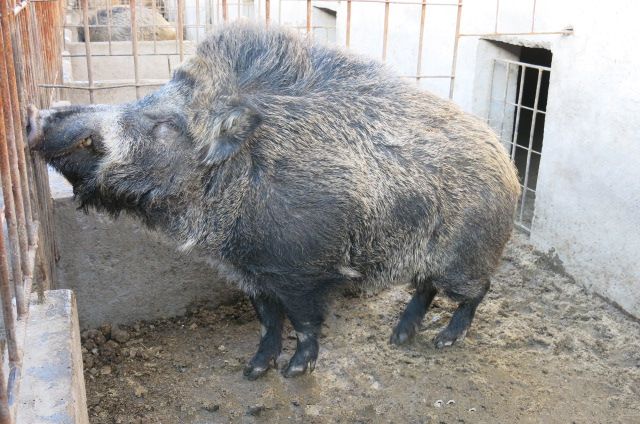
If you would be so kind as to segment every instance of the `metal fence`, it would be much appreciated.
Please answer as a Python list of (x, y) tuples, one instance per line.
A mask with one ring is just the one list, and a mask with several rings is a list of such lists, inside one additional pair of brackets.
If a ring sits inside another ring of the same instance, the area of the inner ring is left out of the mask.
[(54, 253), (52, 218), (46, 165), (34, 159), (25, 150), (25, 106), (30, 103), (48, 107), (51, 90), (38, 88), (38, 84), (55, 82), (61, 65), (59, 27), (63, 11), (58, 3), (0, 0), (0, 107), (2, 114), (0, 121), (0, 178), (2, 182), (2, 234), (0, 238), (0, 294), (2, 306), (2, 365), (0, 369), (0, 424), (15, 422), (16, 400), (20, 379), (23, 348), (30, 299), (34, 286), (39, 300), (43, 300), (45, 290), (50, 288)]
[[(274, 22), (296, 29), (310, 36), (352, 47), (354, 29), (380, 36), (378, 51), (366, 53), (377, 54), (384, 60), (388, 58), (393, 30), (388, 25), (396, 9), (409, 14), (419, 30), (416, 39), (411, 41), (413, 51), (406, 53), (415, 61), (410, 73), (406, 66), (404, 74), (418, 83), (430, 79), (448, 79), (448, 93), (451, 98), (453, 92), (462, 7), (462, 0), (438, 1), (414, 0), (239, 0), (232, 2), (225, 0), (122, 0), (72, 0), (68, 0), (65, 28), (65, 49), (75, 71), (73, 79), (48, 87), (65, 89), (71, 102), (92, 103), (111, 102), (103, 91), (128, 89), (135, 90), (135, 98), (139, 98), (170, 80), (171, 70), (187, 56), (193, 53), (195, 45), (216, 25), (222, 22), (244, 18), (262, 21), (267, 25)], [(449, 50), (440, 73), (425, 72), (425, 48), (426, 20), (432, 9), (449, 9), (452, 23), (445, 37)], [(105, 75), (103, 65), (107, 59), (122, 64), (120, 78)], [(362, 13), (367, 13), (379, 6), (374, 18), (357, 19), (356, 9)], [(143, 64), (150, 61), (159, 65), (150, 69)], [(82, 70), (77, 66), (80, 61), (84, 61)], [(168, 65), (169, 72), (159, 72)], [(340, 34), (336, 39), (336, 29)]]

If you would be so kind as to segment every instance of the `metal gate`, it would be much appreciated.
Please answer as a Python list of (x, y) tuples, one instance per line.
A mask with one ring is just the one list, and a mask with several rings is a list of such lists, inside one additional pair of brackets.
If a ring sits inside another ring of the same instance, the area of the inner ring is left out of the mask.
[[(509, 153), (519, 172), (522, 193), (517, 206), (516, 225), (530, 234), (533, 220), (536, 191), (537, 173), (541, 158), (542, 130), (546, 113), (546, 101), (541, 101), (542, 96), (546, 100), (546, 93), (542, 93), (541, 89), (544, 80), (548, 84), (551, 68), (522, 62), (502, 59), (496, 59), (494, 63), (488, 121), (500, 136), (504, 146)], [(535, 92), (525, 95), (525, 79), (535, 81)]]
[(34, 286), (38, 294), (38, 300), (44, 299), (44, 291), (51, 286), (53, 260), (55, 256), (51, 204), (46, 166), (39, 160), (35, 160), (25, 149), (25, 108), (28, 103), (48, 108), (53, 90), (39, 88), (38, 83), (55, 83), (61, 66), (59, 34), (62, 11), (60, 3), (7, 0), (0, 0), (0, 107), (2, 114), (0, 121), (0, 178), (2, 182), (2, 234), (0, 238), (0, 294), (2, 306), (2, 365), (0, 369), (0, 423), (13, 423), (15, 418), (17, 393), (20, 379), (23, 348), (30, 299)]

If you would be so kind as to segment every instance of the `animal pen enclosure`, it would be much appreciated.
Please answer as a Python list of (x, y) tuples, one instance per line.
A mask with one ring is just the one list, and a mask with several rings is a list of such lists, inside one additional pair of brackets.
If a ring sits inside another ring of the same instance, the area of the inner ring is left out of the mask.
[[(570, 34), (570, 30), (538, 32), (534, 20), (524, 32), (500, 31), (497, 21), (501, 1), (496, 1), (496, 24), (493, 30), (469, 33), (461, 32), (462, 0), (449, 2), (364, 0), (341, 1), (273, 0), (228, 2), (220, 0), (143, 0), (124, 2), (104, 0), (56, 1), (2, 1), (2, 56), (0, 72), (3, 118), (0, 122), (0, 161), (4, 204), (3, 225), (9, 261), (0, 246), (0, 263), (5, 339), (0, 394), (0, 422), (13, 422), (19, 380), (24, 327), (33, 280), (41, 297), (52, 281), (55, 251), (46, 168), (23, 150), (24, 108), (30, 103), (46, 109), (53, 100), (69, 100), (72, 104), (124, 102), (140, 98), (167, 82), (176, 66), (193, 52), (196, 45), (214, 25), (241, 17), (286, 25), (319, 39), (331, 41), (384, 59), (407, 77), (447, 98), (454, 96), (458, 48), (461, 37), (485, 37), (519, 35)], [(498, 345), (513, 353), (514, 346), (534, 351), (534, 357), (542, 356), (549, 346), (562, 358), (572, 360), (571, 352), (590, 358), (602, 354), (612, 356), (610, 367), (621, 362), (630, 375), (629, 384), (615, 385), (616, 397), (624, 408), (623, 416), (631, 418), (636, 406), (627, 395), (637, 393), (633, 364), (637, 362), (636, 341), (627, 339), (627, 347), (613, 353), (594, 340), (592, 348), (575, 337), (563, 336), (558, 343), (553, 338), (563, 329), (546, 319), (559, 312), (542, 301), (526, 310), (540, 334), (529, 342), (520, 340), (518, 323), (510, 322), (518, 331), (499, 330), (504, 339)], [(546, 114), (545, 110), (521, 102), (508, 83), (495, 88), (498, 115), (487, 116), (505, 133), (504, 138), (515, 158), (519, 150), (526, 151), (521, 184), (524, 189), (518, 217), (524, 230), (531, 230), (532, 208), (527, 208), (536, 190), (529, 183), (530, 159), (536, 160), (541, 151), (529, 136), (524, 142), (513, 133), (515, 114), (529, 108), (533, 114)], [(522, 296), (531, 285), (539, 296), (553, 296), (556, 303), (562, 295), (540, 287), (529, 262), (510, 259), (500, 278), (506, 282), (514, 266), (523, 285), (518, 294)], [(595, 326), (580, 330), (584, 340), (614, 337), (597, 315), (605, 314), (605, 320), (621, 321), (614, 315), (606, 315), (605, 306), (600, 305), (596, 312), (581, 315), (580, 320)], [(241, 347), (232, 343), (226, 335), (213, 341), (217, 352), (234, 351), (230, 363), (216, 356), (214, 365), (232, 377), (243, 354)], [(549, 401), (564, 398), (562, 377), (555, 378), (552, 364), (542, 361), (540, 366), (552, 375), (547, 404), (527, 405), (553, 415)], [(346, 345), (373, 338), (373, 331), (335, 315), (329, 324), (336, 327), (352, 324), (355, 336), (343, 339)], [(365, 381), (346, 382), (362, 392), (383, 387), (385, 383), (375, 375), (375, 366), (366, 356), (361, 359), (370, 372)], [(216, 314), (175, 321), (175, 328), (209, 325), (218, 325)], [(526, 62), (497, 61), (497, 66), (504, 65), (507, 76), (526, 68), (543, 74), (549, 71)], [(331, 356), (327, 362), (331, 378), (337, 378), (350, 368)], [(249, 412), (274, 417), (291, 412), (286, 405), (283, 413), (269, 403)], [(499, 315), (501, 310), (519, 314), (515, 298), (510, 305), (493, 300), (488, 308)], [(133, 387), (135, 409), (150, 411), (141, 399), (148, 389)], [(378, 409), (360, 402), (362, 410), (353, 417), (374, 420)], [(416, 369), (418, 350), (402, 352), (401, 361)], [(436, 16), (447, 29), (438, 36), (430, 32), (430, 16)], [(359, 310), (355, 322), (363, 316), (386, 324), (390, 317)], [(590, 406), (576, 413), (606, 419), (601, 410)], [(306, 404), (307, 419), (322, 420), (314, 405)], [(136, 345), (121, 355), (139, 359), (143, 348)], [(452, 362), (462, 369), (473, 368), (457, 353)], [(465, 393), (478, 402), (483, 401), (475, 384)], [(552, 281), (565, 291), (575, 290), (565, 279)], [(134, 335), (153, 333), (153, 324), (144, 324)], [(570, 317), (573, 306), (561, 303), (562, 315)], [(198, 413), (213, 412), (216, 406), (203, 403)], [(414, 30), (408, 32), (393, 22), (399, 18)], [(630, 333), (638, 328), (626, 323), (620, 326)], [(313, 387), (301, 389), (313, 399)], [(431, 357), (426, 363), (434, 367), (440, 363)], [(595, 366), (586, 373), (595, 376), (600, 372)], [(488, 334), (489, 320), (479, 322)], [(430, 407), (435, 399), (426, 399), (419, 401)], [(580, 383), (565, 383), (578, 392)], [(220, 394), (235, 381), (219, 386)], [(514, 375), (521, 371), (517, 364), (511, 364)], [(464, 412), (477, 409), (468, 401)], [(436, 371), (444, 380), (454, 375)], [(296, 405), (309, 400), (293, 400), (294, 417)], [(576, 375), (585, 370), (579, 367), (569, 371)], [(400, 378), (394, 387), (405, 388)], [(480, 361), (492, 362), (490, 357), (479, 357)], [(437, 311), (446, 315), (446, 308), (440, 306)], [(451, 382), (449, 393), (459, 387)], [(94, 404), (91, 412), (100, 415)], [(194, 375), (196, 383), (204, 376)], [(96, 16), (106, 10), (102, 20)], [(253, 331), (242, 326), (240, 332)], [(506, 418), (494, 415), (494, 421)], [(535, 17), (536, 2), (532, 3)]]

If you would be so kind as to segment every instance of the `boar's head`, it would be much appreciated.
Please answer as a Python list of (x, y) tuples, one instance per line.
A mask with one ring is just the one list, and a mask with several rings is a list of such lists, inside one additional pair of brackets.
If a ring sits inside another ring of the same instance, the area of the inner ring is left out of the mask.
[[(261, 122), (261, 115), (244, 100), (237, 96), (220, 95), (209, 90), (208, 107), (202, 108), (201, 93), (194, 94), (196, 68), (187, 66), (176, 72), (170, 82), (154, 93), (136, 102), (120, 105), (88, 105), (39, 110), (32, 106), (28, 106), (28, 142), (31, 150), (36, 151), (71, 183), (82, 208), (86, 210), (88, 206), (116, 215), (123, 211), (131, 212), (145, 218), (154, 205), (171, 197), (177, 202), (176, 196), (200, 189), (204, 178), (211, 177), (212, 169), (241, 150)], [(206, 87), (206, 82), (200, 81), (199, 88)]]

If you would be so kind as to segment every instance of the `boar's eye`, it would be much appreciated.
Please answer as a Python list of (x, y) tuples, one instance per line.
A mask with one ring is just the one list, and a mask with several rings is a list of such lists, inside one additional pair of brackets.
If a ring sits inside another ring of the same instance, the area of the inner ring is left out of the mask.
[(170, 121), (160, 121), (155, 124), (153, 128), (153, 134), (156, 139), (168, 138), (177, 136), (180, 132), (180, 128), (174, 122)]
[(87, 147), (89, 147), (93, 145), (93, 139), (89, 136), (81, 141), (82, 146)]

